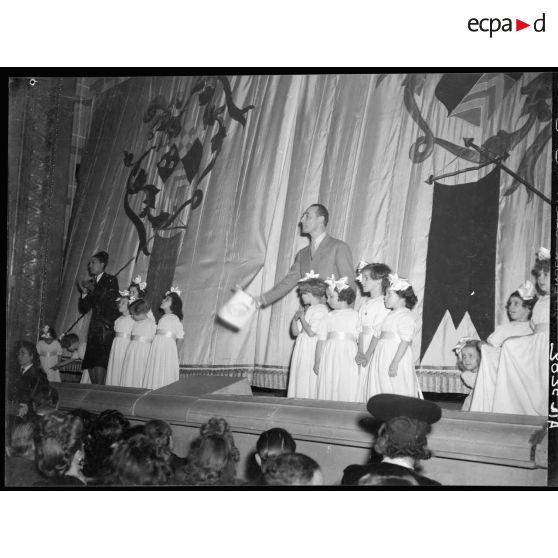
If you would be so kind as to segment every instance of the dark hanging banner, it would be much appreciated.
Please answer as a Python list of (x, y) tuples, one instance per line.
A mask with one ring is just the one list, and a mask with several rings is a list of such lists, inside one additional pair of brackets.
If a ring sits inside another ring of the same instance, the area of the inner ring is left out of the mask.
[(495, 262), (499, 205), (500, 173), (497, 168), (477, 182), (453, 186), (435, 183), (431, 223), (428, 246), (425, 286), (421, 352), (421, 360), (448, 309), (456, 329), (467, 310), (480, 337), (484, 340), (494, 329), (495, 279)]

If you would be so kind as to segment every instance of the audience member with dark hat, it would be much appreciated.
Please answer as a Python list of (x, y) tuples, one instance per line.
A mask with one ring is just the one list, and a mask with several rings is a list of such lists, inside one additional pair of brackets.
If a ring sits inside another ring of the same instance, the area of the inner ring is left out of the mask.
[(438, 482), (417, 473), (415, 468), (420, 460), (425, 460), (431, 458), (431, 453), (427, 448), (427, 437), (431, 429), (431, 425), (441, 419), (441, 408), (435, 403), (416, 398), (391, 394), (379, 394), (371, 398), (367, 404), (367, 409), (374, 417), (382, 422), (373, 449), (382, 456), (382, 462), (365, 465), (351, 465), (345, 470), (342, 484), (370, 484), (364, 477), (370, 475), (374, 478), (383, 477), (394, 477), (411, 478), (417, 481), (418, 485), (429, 486), (440, 486)]

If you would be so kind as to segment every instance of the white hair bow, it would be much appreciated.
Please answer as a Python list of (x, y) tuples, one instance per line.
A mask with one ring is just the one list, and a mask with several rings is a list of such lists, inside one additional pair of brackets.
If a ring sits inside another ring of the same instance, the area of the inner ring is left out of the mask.
[(147, 283), (141, 280), (141, 276), (139, 274), (137, 277), (132, 280), (132, 283), (137, 285), (141, 291), (145, 290), (147, 286)]
[(451, 349), (455, 352), (457, 356), (460, 356), (462, 350), (469, 341), (477, 341), (479, 340), (473, 337), (467, 337), (467, 336), (459, 339), (458, 343)]
[(533, 299), (536, 295), (536, 290), (534, 284), (530, 280), (526, 280), (522, 285), (517, 288), (518, 293), (523, 300), (529, 300)]
[(298, 281), (298, 283), (305, 282), (311, 279), (319, 278), (319, 274), (315, 273), (314, 272), (313, 268), (310, 272), (305, 273), (305, 276)]
[(362, 278), (363, 280), (362, 273), (362, 269), (370, 262), (368, 262), (362, 258), (357, 266), (357, 272), (358, 274), (355, 280), (361, 283), (362, 283)]
[(403, 278), (399, 277), (397, 273), (393, 273), (388, 275), (389, 283), (389, 289), (396, 291), (403, 291), (410, 287), (411, 287), (411, 283), (407, 280)]
[(332, 290), (338, 289), (336, 290), (339, 292), (349, 287), (348, 282), (348, 278), (346, 275), (338, 280), (335, 280), (335, 276), (333, 273), (332, 276), (325, 281)]
[(122, 298), (126, 297), (130, 299), (128, 300), (131, 302), (135, 300), (135, 297), (131, 296), (129, 290), (125, 289), (127, 290), (121, 291), (119, 290), (120, 297), (119, 297), (115, 300), (119, 301)]
[(170, 290), (165, 293), (165, 296), (167, 296), (172, 293), (176, 293), (179, 297), (181, 294), (181, 290), (177, 287), (171, 286)]
[(536, 254), (537, 258), (540, 260), (549, 260), (551, 255), (550, 250), (544, 247), (540, 247)]
[(50, 326), (48, 325), (44, 325), (41, 330), (42, 333), (41, 333), (40, 337), (43, 338), (47, 338), (47, 339), (51, 337), (50, 330)]

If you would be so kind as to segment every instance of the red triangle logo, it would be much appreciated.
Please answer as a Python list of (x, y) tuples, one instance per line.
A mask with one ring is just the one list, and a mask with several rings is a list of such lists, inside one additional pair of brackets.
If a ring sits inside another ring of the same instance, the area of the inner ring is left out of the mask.
[(523, 20), (516, 19), (516, 31), (519, 31), (526, 28), (530, 26), (531, 25), (522, 21)]

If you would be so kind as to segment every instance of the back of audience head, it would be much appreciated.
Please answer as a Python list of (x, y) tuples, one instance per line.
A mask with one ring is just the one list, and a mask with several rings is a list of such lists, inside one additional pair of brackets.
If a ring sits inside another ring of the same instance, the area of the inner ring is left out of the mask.
[(40, 389), (33, 393), (31, 398), (34, 410), (37, 415), (44, 415), (50, 412), (55, 411), (58, 407), (59, 395), (57, 390), (48, 384), (42, 389)]
[(296, 444), (289, 432), (281, 428), (273, 428), (262, 433), (258, 439), (256, 446), (256, 451), (255, 458), (260, 468), (269, 458), (274, 458), (284, 453), (294, 453), (296, 450)]
[(378, 436), (374, 445), (374, 449), (380, 454), (389, 458), (400, 457), (411, 457), (417, 460), (425, 460), (431, 458), (431, 453), (427, 448), (427, 436), (431, 430), (430, 424), (418, 419), (400, 416), (389, 420), (382, 424), (378, 432)]
[(122, 413), (116, 410), (104, 410), (96, 419), (90, 431), (90, 435), (85, 446), (85, 459), (84, 472), (87, 477), (101, 477), (107, 474), (110, 470), (109, 460), (112, 454), (112, 446), (121, 439), (124, 433), (129, 427), (130, 423), (123, 415)]
[(127, 439), (119, 441), (114, 447), (114, 451), (110, 459), (111, 471), (111, 483), (115, 485), (130, 486), (154, 486), (171, 484), (173, 480), (173, 474), (170, 462), (170, 451), (167, 447), (157, 444), (148, 436), (142, 433), (138, 433)]
[(48, 478), (60, 477), (66, 474), (75, 461), (83, 458), (82, 446), (83, 424), (80, 418), (59, 411), (55, 411), (43, 417), (39, 423), (39, 436), (36, 446), (36, 460), (39, 471)]
[(17, 420), (12, 422), (9, 438), (9, 455), (13, 457), (22, 457), (33, 460), (35, 459), (35, 441), (38, 435), (39, 430), (37, 420)]
[(358, 486), (418, 486), (419, 482), (411, 475), (409, 474), (398, 476), (399, 475), (394, 475), (375, 473), (370, 473), (363, 476), (358, 482)]
[(263, 469), (265, 484), (269, 486), (324, 485), (323, 477), (318, 463), (311, 458), (305, 455), (297, 453), (284, 453), (266, 462)]
[(157, 444), (169, 448), (172, 452), (173, 446), (172, 429), (168, 423), (162, 420), (151, 420), (143, 426), (144, 433)]
[(192, 443), (185, 469), (186, 482), (190, 484), (208, 485), (215, 484), (233, 484), (236, 477), (236, 467), (240, 457), (239, 452), (234, 443), (233, 437), (228, 424), (223, 418), (214, 417), (200, 428), (200, 436)]

